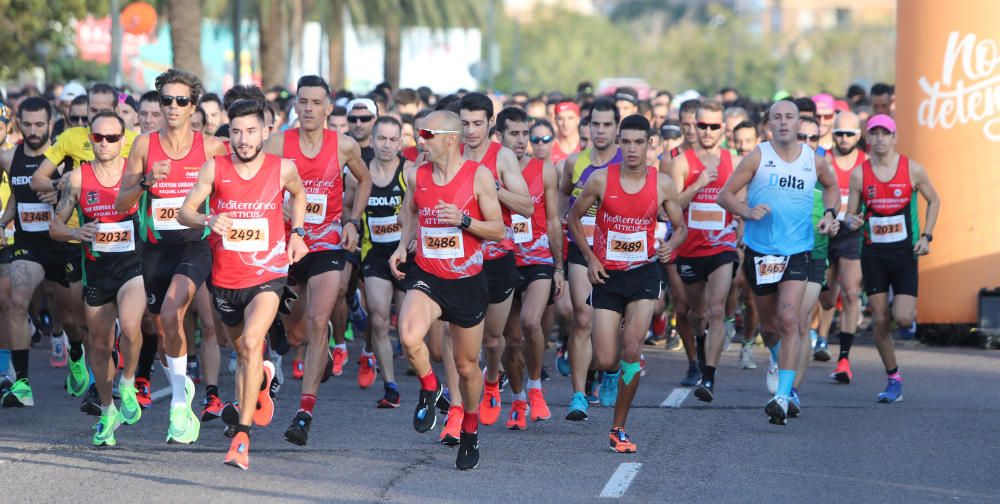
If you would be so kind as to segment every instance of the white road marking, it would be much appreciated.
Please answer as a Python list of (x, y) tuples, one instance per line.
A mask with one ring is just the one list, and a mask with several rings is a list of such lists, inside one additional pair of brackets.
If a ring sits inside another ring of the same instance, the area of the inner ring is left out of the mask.
[(604, 498), (619, 498), (623, 496), (629, 487), (642, 465), (641, 463), (621, 463), (603, 488), (599, 497)]
[(660, 407), (669, 408), (679, 408), (682, 402), (691, 394), (691, 388), (675, 388), (661, 404)]
[(155, 391), (150, 394), (151, 399), (153, 402), (157, 402), (162, 399), (169, 397), (172, 393), (171, 387), (166, 387)]

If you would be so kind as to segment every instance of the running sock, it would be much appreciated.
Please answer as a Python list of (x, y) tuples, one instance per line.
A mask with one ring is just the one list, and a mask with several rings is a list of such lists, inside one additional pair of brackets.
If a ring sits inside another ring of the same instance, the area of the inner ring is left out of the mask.
[(901, 375), (900, 375), (898, 366), (886, 371), (887, 377), (890, 379), (901, 381)]
[(300, 404), (299, 411), (303, 411), (307, 413), (312, 416), (316, 401), (316, 396), (313, 394), (302, 394), (300, 400)]
[(342, 343), (344, 344), (337, 344), (333, 347), (336, 349), (345, 350), (345, 351), (347, 350), (347, 346), (346, 343)]
[(149, 380), (150, 378), (152, 367), (155, 361), (158, 348), (158, 343), (156, 333), (147, 334), (143, 332), (142, 337), (142, 343), (138, 361), (137, 376)]
[(134, 387), (135, 381), (135, 377), (129, 379), (125, 378), (123, 373), (119, 379), (119, 389), (127, 387)]
[(29, 354), (29, 350), (25, 349), (23, 350), (15, 350), (11, 351), (11, 362), (14, 368), (17, 380), (28, 378)]
[(706, 336), (703, 332), (702, 334), (696, 337), (696, 352), (697, 362), (700, 369), (704, 370), (706, 361), (705, 354), (705, 350)]
[(206, 385), (205, 389), (206, 391), (206, 396), (214, 396), (218, 397), (219, 395), (218, 385)]
[(362, 350), (361, 355), (363, 357), (370, 357), (374, 355), (373, 352)]
[(542, 388), (542, 380), (540, 379), (536, 380), (528, 379), (527, 382), (527, 389), (538, 389)]
[(237, 424), (234, 428), (235, 432), (238, 433), (245, 433), (249, 436), (250, 430), (250, 425)]
[(185, 381), (187, 369), (187, 355), (183, 355), (179, 357), (173, 357), (167, 356), (167, 366), (172, 390), (171, 407), (178, 405), (186, 405)]
[(8, 370), (10, 366), (10, 362), (11, 352), (9, 349), (0, 349), (0, 375), (5, 374)]
[(419, 378), (421, 385), (421, 390), (428, 391), (435, 391), (438, 386), (438, 381), (432, 369), (426, 375)]
[(82, 339), (78, 341), (69, 340), (69, 355), (70, 359), (74, 361), (78, 361), (82, 358), (83, 354), (83, 343)]
[(777, 363), (779, 360), (780, 342), (776, 343), (773, 347), (769, 348), (771, 355), (772, 359)]
[(115, 406), (113, 400), (110, 405), (106, 406), (102, 405), (100, 407), (102, 416), (108, 416), (116, 414), (117, 410)]
[(384, 388), (386, 391), (391, 390), (399, 392), (397, 386), (395, 382), (387, 382), (385, 383), (384, 384)]
[(479, 419), (478, 412), (474, 412), (464, 411), (464, 415), (461, 428), (462, 432), (471, 433), (476, 433), (478, 429)]
[(795, 379), (796, 371), (794, 370), (787, 370), (779, 369), (778, 374), (778, 385), (776, 393), (776, 396), (782, 396), (787, 398), (790, 394)]
[(500, 381), (499, 376), (499, 372), (498, 374), (498, 378), (495, 382), (491, 382), (489, 381), (484, 378), (484, 390), (494, 390), (498, 391), (499, 389), (499, 385)]
[(838, 360), (848, 358), (850, 350), (852, 346), (854, 338), (854, 333), (843, 332), (839, 332), (840, 350)]
[(715, 379), (716, 367), (712, 366), (707, 366), (706, 364), (703, 374), (703, 381), (714, 381)]
[(523, 389), (520, 393), (514, 393), (512, 390), (511, 396), (513, 401), (526, 401), (526, 393)]

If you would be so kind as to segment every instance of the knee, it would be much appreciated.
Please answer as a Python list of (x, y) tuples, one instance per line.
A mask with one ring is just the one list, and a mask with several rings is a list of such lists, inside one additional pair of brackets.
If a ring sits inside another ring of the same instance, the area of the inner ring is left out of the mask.
[(522, 347), (524, 340), (523, 334), (512, 334), (507, 336), (506, 337), (506, 349), (511, 350), (515, 349), (519, 349)]
[(593, 309), (588, 305), (584, 304), (579, 306), (575, 306), (573, 309), (574, 320), (577, 328), (581, 330), (589, 330), (591, 326), (592, 320), (591, 321)]
[(725, 303), (719, 304), (710, 304), (706, 311), (706, 315), (708, 320), (712, 321), (723, 322), (725, 315)]
[(252, 343), (247, 337), (241, 337), (237, 346), (238, 359), (242, 362), (249, 362), (255, 351), (259, 356), (260, 354), (259, 344)]
[(778, 321), (780, 332), (784, 335), (790, 335), (798, 333), (799, 321), (798, 315), (794, 310), (788, 309), (779, 314)]
[(89, 347), (90, 352), (96, 356), (104, 357), (111, 354), (112, 345), (108, 338), (94, 337), (96, 338), (90, 338)]
[(306, 316), (307, 329), (310, 334), (309, 339), (318, 341), (326, 338), (327, 334), (327, 324), (330, 318), (317, 314), (310, 314)]
[(859, 299), (861, 290), (860, 286), (852, 284), (842, 289), (845, 305), (849, 303), (856, 303)]
[(618, 355), (598, 355), (596, 352), (593, 358), (596, 367), (600, 370), (609, 371), (614, 369), (618, 366), (619, 360)]
[(466, 379), (477, 375), (481, 373), (481, 371), (476, 360), (468, 359), (461, 359), (456, 357), (456, 370), (461, 377)]
[(166, 332), (175, 332), (183, 327), (184, 317), (181, 310), (164, 310), (160, 315), (160, 321)]
[(425, 331), (421, 324), (413, 321), (405, 320), (401, 319), (399, 325), (399, 338), (402, 345), (410, 349), (418, 347), (423, 341)]
[(912, 325), (914, 321), (914, 316), (911, 314), (896, 314), (894, 317), (895, 322), (900, 328), (909, 329)]

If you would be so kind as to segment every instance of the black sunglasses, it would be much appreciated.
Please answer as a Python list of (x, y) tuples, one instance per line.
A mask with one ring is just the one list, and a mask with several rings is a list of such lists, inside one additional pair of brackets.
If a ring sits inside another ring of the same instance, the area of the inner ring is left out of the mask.
[(348, 116), (346, 120), (350, 123), (363, 123), (361, 122), (367, 123), (373, 120), (376, 117), (373, 115), (364, 115), (360, 116)]
[(714, 131), (721, 129), (722, 125), (721, 123), (712, 123), (698, 122), (696, 125), (698, 129), (705, 130), (710, 129)]
[(120, 141), (123, 135), (119, 134), (107, 134), (91, 133), (91, 140), (96, 144), (101, 143), (106, 140), (107, 142), (112, 144), (116, 143)]
[(540, 143), (547, 144), (553, 141), (554, 138), (553, 135), (547, 135), (543, 136), (530, 136), (529, 139), (531, 143), (535, 144)]
[(159, 103), (161, 107), (168, 107), (175, 102), (180, 107), (186, 107), (190, 105), (192, 101), (190, 96), (181, 96), (161, 95), (159, 98)]
[(87, 117), (89, 116), (76, 116), (72, 115), (68, 117), (68, 121), (71, 123), (76, 124), (82, 124), (86, 123), (89, 118)]
[(836, 137), (844, 136), (845, 137), (852, 138), (857, 135), (858, 135), (858, 131), (854, 130), (834, 130), (832, 134)]
[(798, 133), (797, 137), (799, 141), (803, 141), (818, 142), (820, 138), (819, 134), (815, 135), (807, 135), (803, 133)]

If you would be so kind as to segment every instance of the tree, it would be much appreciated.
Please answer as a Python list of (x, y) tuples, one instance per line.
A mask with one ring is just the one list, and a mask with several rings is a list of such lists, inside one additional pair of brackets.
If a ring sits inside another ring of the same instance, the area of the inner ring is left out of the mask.
[(278, 85), (285, 85), (286, 77), (286, 57), (283, 31), (284, 23), (282, 4), (281, 0), (259, 0), (259, 46), (262, 84), (265, 89)]
[(193, 73), (201, 77), (203, 70), (201, 56), (201, 35), (202, 5), (199, 0), (169, 0), (168, 11), (168, 17), (171, 29), (171, 41), (173, 52), (173, 67)]
[(48, 63), (60, 56), (73, 40), (73, 36), (70, 20), (81, 19), (89, 12), (99, 15), (107, 14), (107, 3), (99, 0), (0, 0), (0, 33), (5, 35), (0, 37), (0, 80), (12, 78), (20, 72), (38, 66), (47, 69)]

